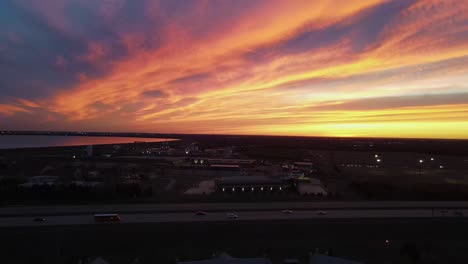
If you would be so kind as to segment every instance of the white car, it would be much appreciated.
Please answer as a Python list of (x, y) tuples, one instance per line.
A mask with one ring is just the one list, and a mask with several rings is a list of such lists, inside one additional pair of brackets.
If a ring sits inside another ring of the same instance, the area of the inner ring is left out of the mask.
[(228, 219), (237, 219), (238, 217), (238, 215), (233, 213), (227, 213), (226, 215)]

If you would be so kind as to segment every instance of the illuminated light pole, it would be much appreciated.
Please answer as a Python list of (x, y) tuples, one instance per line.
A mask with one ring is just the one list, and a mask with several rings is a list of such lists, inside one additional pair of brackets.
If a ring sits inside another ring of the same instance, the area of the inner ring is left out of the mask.
[(424, 162), (421, 158), (419, 161), (419, 176), (421, 176), (422, 163)]

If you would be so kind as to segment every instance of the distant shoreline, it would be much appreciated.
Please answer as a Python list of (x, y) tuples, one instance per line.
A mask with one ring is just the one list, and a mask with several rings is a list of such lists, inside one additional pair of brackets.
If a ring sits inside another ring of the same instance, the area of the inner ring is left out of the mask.
[(153, 143), (175, 141), (179, 139), (167, 138), (132, 137), (106, 136), (78, 135), (50, 135), (31, 134), (27, 135), (13, 134), (0, 135), (0, 150), (28, 149), (35, 148), (64, 147), (72, 147), (94, 145), (112, 145), (121, 144), (144, 143)]
[(26, 131), (4, 130), (0, 130), (0, 136), (5, 135), (34, 135), (57, 136), (85, 136), (108, 137), (131, 137), (154, 138), (190, 139), (192, 138), (207, 137), (245, 138), (247, 137), (270, 138), (280, 137), (283, 138), (297, 138), (321, 140), (341, 140), (345, 141), (362, 140), (384, 140), (407, 141), (461, 141), (468, 142), (468, 139), (438, 138), (402, 138), (394, 137), (396, 138), (382, 137), (348, 137), (326, 136), (317, 136), (309, 135), (311, 136), (288, 135), (260, 135), (254, 134), (250, 135), (246, 134), (204, 134), (170, 133), (159, 133), (137, 132), (103, 132), (59, 131)]

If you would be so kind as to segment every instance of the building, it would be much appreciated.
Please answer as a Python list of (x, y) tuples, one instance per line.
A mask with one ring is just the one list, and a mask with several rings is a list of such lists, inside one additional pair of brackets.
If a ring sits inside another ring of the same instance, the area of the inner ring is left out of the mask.
[(314, 195), (325, 196), (328, 194), (325, 188), (320, 180), (315, 178), (303, 177), (304, 178), (299, 178), (297, 184), (297, 188), (298, 192), (302, 195)]
[(294, 162), (294, 166), (300, 168), (310, 169), (313, 168), (313, 163), (311, 162)]
[(211, 170), (220, 171), (227, 171), (225, 170), (234, 171), (240, 171), (240, 167), (239, 165), (231, 164), (212, 164), (214, 165), (209, 165), (209, 167)]
[(59, 178), (58, 176), (51, 176), (44, 175), (40, 176), (36, 176), (30, 177), (26, 183), (19, 184), (18, 186), (24, 188), (31, 188), (35, 186), (54, 186), (58, 184)]
[(229, 158), (233, 155), (234, 151), (232, 147), (227, 147), (223, 148), (213, 148), (205, 149), (204, 152), (207, 155), (212, 156)]
[(89, 264), (110, 264), (109, 262), (100, 257), (98, 257), (94, 259), (89, 262)]
[(240, 176), (238, 177), (221, 177), (215, 181), (216, 186), (216, 190), (220, 192), (258, 192), (283, 191), (287, 184), (283, 179), (277, 178), (272, 178), (264, 176)]
[(314, 166), (315, 165), (311, 162), (294, 162), (293, 164), (293, 168), (302, 172), (304, 172), (308, 174), (313, 173), (315, 171)]
[(223, 164), (224, 165), (235, 164), (233, 165), (251, 166), (255, 164), (256, 160), (254, 159), (233, 159), (213, 158), (207, 158), (205, 160), (207, 164), (215, 165), (215, 164), (219, 165)]
[(316, 255), (311, 255), (309, 259), (309, 264), (363, 264), (360, 262), (358, 262), (345, 259), (331, 256), (319, 254), (314, 254)]
[(214, 177), (212, 178), (219, 177), (236, 177), (241, 175), (241, 168), (237, 165), (215, 165), (197, 164), (191, 163), (193, 164), (179, 166), (172, 168), (166, 170), (167, 175), (174, 175), (197, 176), (201, 176)]
[(212, 259), (196, 261), (178, 262), (176, 263), (181, 264), (271, 264), (271, 260), (264, 258), (234, 258), (224, 253), (217, 257)]
[(93, 145), (88, 145), (86, 149), (87, 153), (88, 158), (89, 157), (92, 157), (93, 155)]
[(195, 143), (192, 143), (185, 148), (185, 152), (186, 154), (197, 153), (199, 152), (199, 148), (198, 144), (194, 142)]
[(184, 194), (191, 195), (201, 195), (210, 194), (214, 192), (215, 190), (215, 182), (212, 180), (208, 180), (204, 181), (201, 181), (197, 186), (189, 188), (188, 190), (184, 192)]

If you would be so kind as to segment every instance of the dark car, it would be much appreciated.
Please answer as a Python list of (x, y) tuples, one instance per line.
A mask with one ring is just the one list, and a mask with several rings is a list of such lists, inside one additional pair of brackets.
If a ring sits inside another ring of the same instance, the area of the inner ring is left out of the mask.
[(46, 221), (46, 219), (42, 217), (37, 217), (33, 219), (35, 222), (42, 222)]
[(202, 211), (197, 211), (195, 214), (195, 215), (199, 216), (203, 216), (208, 214), (207, 213)]

